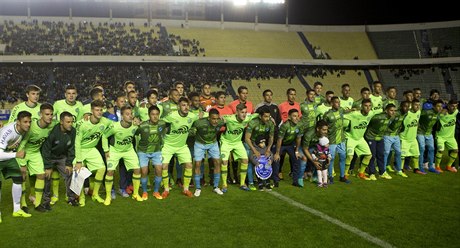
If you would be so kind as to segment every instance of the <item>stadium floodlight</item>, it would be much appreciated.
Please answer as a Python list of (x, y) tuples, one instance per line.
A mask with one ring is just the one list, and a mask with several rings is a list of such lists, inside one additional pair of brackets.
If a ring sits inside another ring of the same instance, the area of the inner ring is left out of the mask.
[(231, 0), (235, 6), (245, 6), (249, 4), (260, 4), (258, 3), (267, 4), (271, 4), (269, 5), (276, 4), (284, 4), (285, 2), (285, 0)]
[(233, 0), (234, 7), (235, 6), (246, 6), (247, 4), (247, 0)]

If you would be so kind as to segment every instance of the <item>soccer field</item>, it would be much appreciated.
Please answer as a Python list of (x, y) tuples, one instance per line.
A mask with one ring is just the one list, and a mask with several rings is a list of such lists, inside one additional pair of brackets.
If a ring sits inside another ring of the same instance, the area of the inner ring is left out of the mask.
[[(11, 180), (3, 183), (1, 208), (4, 222), (0, 226), (1, 247), (141, 247), (154, 246), (197, 247), (376, 247), (458, 247), (460, 240), (458, 233), (460, 226), (460, 216), (458, 209), (460, 202), (460, 174), (445, 172), (440, 175), (417, 175), (410, 173), (408, 178), (395, 177), (391, 180), (363, 181), (353, 178), (351, 184), (336, 183), (326, 188), (318, 188), (312, 183), (306, 183), (305, 188), (294, 188), (285, 180), (272, 192), (245, 192), (232, 185), (224, 196), (214, 194), (211, 187), (204, 187), (200, 198), (188, 198), (182, 195), (177, 187), (172, 190), (170, 197), (164, 200), (156, 200), (151, 196), (148, 201), (140, 202), (118, 196), (109, 207), (92, 202), (88, 196), (85, 208), (67, 206), (62, 198), (49, 213), (39, 213), (31, 209), (32, 218), (12, 218)], [(319, 216), (311, 213), (312, 209), (319, 211)]]

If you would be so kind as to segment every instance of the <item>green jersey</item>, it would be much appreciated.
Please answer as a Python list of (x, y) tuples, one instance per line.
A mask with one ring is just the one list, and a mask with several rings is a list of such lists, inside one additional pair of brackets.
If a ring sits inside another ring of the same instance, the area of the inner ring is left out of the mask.
[(382, 109), (385, 109), (388, 104), (392, 104), (395, 105), (396, 109), (399, 109), (399, 101), (395, 99), (390, 99), (388, 98), (383, 101), (383, 105)]
[(440, 114), (439, 119), (440, 126), (440, 130), (436, 133), (438, 137), (451, 138), (453, 138), (455, 133), (455, 129), (456, 117), (458, 113), (458, 109), (451, 114), (447, 113)]
[(149, 121), (142, 122), (136, 132), (136, 135), (139, 135), (138, 151), (142, 152), (147, 153), (159, 152), (163, 146), (164, 142), (164, 138), (167, 130), (165, 121), (161, 120), (157, 124), (153, 124)]
[(226, 130), (222, 136), (221, 137), (221, 142), (224, 142), (228, 144), (241, 143), (241, 141), (246, 125), (253, 119), (259, 116), (257, 115), (259, 114), (252, 114), (248, 116), (243, 120), (239, 121), (236, 115), (226, 115), (222, 116), (226, 122)]
[(256, 118), (252, 120), (251, 120), (248, 125), (246, 131), (246, 133), (251, 133), (251, 137), (250, 139), (254, 144), (259, 137), (264, 137), (268, 140), (269, 137), (273, 137), (274, 135), (274, 123), (270, 120), (266, 122), (268, 123), (263, 123), (261, 119), (260, 118)]
[(304, 148), (310, 148), (316, 146), (319, 142), (319, 137), (318, 137), (315, 132), (313, 135), (305, 135), (305, 133), (303, 133), (302, 136), (301, 146)]
[(369, 123), (369, 124), (365, 133), (365, 139), (368, 140), (373, 140), (378, 141), (382, 140), (383, 137), (389, 126), (392, 122), (394, 118), (389, 118), (386, 113), (381, 113), (373, 116)]
[[(150, 118), (148, 112), (148, 110), (150, 106), (147, 107), (147, 103), (144, 107), (140, 107), (138, 108), (138, 112), (140, 120), (144, 122), (144, 121), (148, 121)], [(160, 115), (158, 116), (162, 116), (163, 110), (163, 109), (162, 105), (158, 105), (160, 104), (156, 105), (160, 110)]]
[(345, 110), (347, 110), (347, 111), (352, 109), (353, 107), (354, 99), (350, 97), (347, 97), (349, 98), (345, 100), (343, 97), (338, 98), (340, 99), (340, 107)]
[(378, 114), (382, 112), (383, 110), (383, 100), (382, 96), (376, 96), (372, 94), (371, 93), (370, 98), (372, 105), (372, 111), (376, 114)]
[[(133, 144), (134, 137), (137, 130), (138, 126), (132, 124), (128, 127), (123, 127), (120, 122), (111, 122), (106, 131), (105, 136), (109, 137), (113, 135), (113, 138), (109, 140), (110, 147), (110, 151), (121, 152), (125, 152), (131, 150), (129, 149), (134, 149)], [(106, 151), (106, 148), (103, 149)]]
[(211, 144), (216, 142), (217, 140), (217, 136), (219, 133), (221, 129), (225, 124), (223, 120), (219, 120), (217, 124), (217, 126), (212, 126), (207, 118), (201, 118), (193, 123), (192, 129), (194, 130), (195, 136), (195, 141), (202, 144)]
[(393, 120), (390, 124), (387, 130), (385, 131), (384, 136), (398, 136), (400, 132), (404, 119), (406, 116), (406, 114), (401, 114), (401, 112), (397, 111), (394, 116)]
[(161, 102), (162, 109), (163, 107), (163, 111), (162, 115), (159, 116), (163, 117), (169, 115), (169, 114), (178, 110), (178, 104), (172, 101), (172, 100), (168, 100), (162, 103)]
[(32, 121), (29, 131), (25, 134), (25, 135), (19, 146), (18, 150), (22, 150), (23, 149), (28, 153), (39, 153), (42, 145), (57, 122), (54, 121), (49, 125), (45, 128), (41, 128), (39, 125), (39, 120)]
[(345, 134), (348, 139), (359, 140), (363, 138), (368, 125), (370, 121), (373, 116), (372, 112), (369, 112), (368, 115), (364, 116), (361, 112), (362, 111), (354, 111), (344, 115), (344, 119), (349, 120), (349, 126), (348, 130)]
[(342, 143), (345, 139), (345, 134), (344, 129), (346, 125), (343, 117), (344, 115), (344, 109), (340, 108), (339, 110), (330, 109), (329, 111), (324, 114), (323, 118), (326, 122), (327, 123), (329, 128), (328, 131), (328, 135), (329, 143), (332, 144), (338, 144)]
[(401, 140), (412, 141), (416, 140), (418, 125), (419, 120), (421, 111), (420, 110), (416, 112), (409, 111), (404, 119), (402, 129), (399, 135)]
[(180, 148), (186, 145), (187, 138), (191, 127), (194, 121), (198, 120), (198, 116), (195, 114), (190, 112), (184, 117), (180, 115), (178, 111), (175, 111), (164, 117), (163, 120), (171, 125), (165, 137), (165, 144), (172, 147)]
[(315, 101), (315, 105), (320, 105), (326, 102), (326, 98), (322, 95), (316, 95), (315, 98), (314, 103)]
[(278, 137), (279, 140), (282, 140), (282, 145), (285, 146), (292, 145), (295, 143), (296, 139), (300, 132), (301, 131), (299, 126), (292, 122), (293, 121), (288, 120), (282, 124), (279, 130)]
[[(92, 148), (96, 146), (108, 127), (110, 126), (111, 122), (108, 120), (104, 121), (102, 117), (98, 123), (94, 124), (89, 120), (85, 120), (83, 119), (77, 122), (76, 128), (75, 151), (76, 162), (82, 162), (82, 149), (87, 149)], [(107, 147), (107, 139), (102, 139), (103, 147)]]
[(82, 116), (85, 114), (89, 114), (93, 113), (91, 111), (91, 105), (89, 102), (87, 105), (86, 103), (83, 107), (82, 114), (81, 112)]
[(317, 114), (316, 118), (318, 122), (320, 120), (323, 119), (324, 114), (332, 108), (329, 104), (327, 106), (326, 103), (324, 103), (320, 105), (316, 108), (316, 116)]
[(68, 104), (66, 100), (62, 99), (55, 102), (53, 106), (54, 110), (54, 114), (56, 118), (56, 120), (60, 120), (60, 115), (61, 113), (66, 111), (72, 114), (74, 118), (74, 124), (82, 118), (83, 114), (83, 105), (80, 101), (76, 101), (73, 105)]
[(421, 113), (419, 121), (418, 129), (417, 130), (417, 134), (424, 135), (431, 135), (432, 133), (433, 126), (435, 125), (439, 118), (439, 113), (437, 113), (433, 110), (432, 109), (428, 110), (422, 110)]
[(310, 128), (314, 128), (316, 124), (316, 110), (317, 106), (316, 106), (315, 102), (311, 102), (305, 101), (304, 102), (300, 104), (301, 114), (302, 114), (301, 121), (303, 124), (301, 125), (305, 125), (305, 128), (310, 129)]
[(22, 102), (14, 107), (11, 111), (10, 117), (9, 118), (8, 123), (14, 122), (17, 118), (17, 115), (22, 111), (26, 111), (32, 114), (32, 121), (39, 120), (40, 118), (40, 108), (41, 104), (39, 103), (34, 107), (33, 108), (26, 105), (26, 102)]

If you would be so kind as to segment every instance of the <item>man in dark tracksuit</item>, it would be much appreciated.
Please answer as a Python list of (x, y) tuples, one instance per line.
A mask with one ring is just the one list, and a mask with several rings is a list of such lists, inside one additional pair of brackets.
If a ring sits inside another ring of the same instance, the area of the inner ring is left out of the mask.
[(75, 141), (76, 131), (73, 126), (73, 115), (66, 111), (60, 114), (60, 125), (56, 125), (52, 130), (42, 146), (41, 151), (44, 162), (46, 178), (43, 199), (44, 204), (49, 204), (51, 197), (51, 174), (53, 169), (57, 169), (62, 177), (65, 179), (66, 193), (68, 199), (68, 203), (73, 206), (78, 206), (77, 195), (69, 189), (72, 177), (72, 171), (73, 169), (72, 162), (75, 158)]

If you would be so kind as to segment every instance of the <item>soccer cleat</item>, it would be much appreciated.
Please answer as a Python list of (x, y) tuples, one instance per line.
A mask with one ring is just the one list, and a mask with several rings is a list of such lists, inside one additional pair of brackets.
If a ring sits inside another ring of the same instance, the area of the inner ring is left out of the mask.
[(272, 191), (273, 188), (271, 184), (269, 183), (268, 182), (265, 186), (266, 191)]
[(112, 189), (111, 192), (111, 196), (112, 200), (116, 199), (116, 193), (115, 189)]
[(52, 209), (50, 204), (44, 204), (44, 207), (47, 211), (51, 211)]
[(243, 185), (238, 188), (241, 190), (246, 191), (250, 191), (250, 189), (245, 185)]
[(85, 207), (85, 205), (86, 203), (84, 198), (80, 198), (79, 202), (79, 206), (81, 207)]
[(92, 198), (93, 201), (100, 203), (104, 203), (104, 199), (103, 199), (98, 195), (93, 195)]
[(367, 180), (372, 180), (368, 177), (363, 173), (359, 173), (358, 176), (360, 179)]
[(381, 175), (380, 176), (381, 178), (386, 179), (392, 179), (392, 178), (386, 171)]
[(396, 171), (392, 168), (392, 167), (388, 165), (386, 168), (386, 170), (393, 173), (394, 172)]
[(219, 195), (223, 195), (225, 193), (217, 187), (213, 189), (213, 192)]
[(105, 199), (103, 204), (106, 206), (112, 205), (111, 204), (111, 202), (112, 198), (110, 197), (106, 197), (106, 199)]
[(22, 210), (26, 213), (29, 213), (29, 208), (26, 206), (22, 206), (21, 209)]
[(156, 199), (160, 200), (163, 199), (162, 194), (161, 196), (159, 192), (154, 192), (153, 195)]
[(19, 217), (28, 218), (32, 216), (31, 214), (27, 213), (26, 213), (21, 209), (17, 211), (12, 213), (12, 216), (15, 217)]
[(125, 190), (121, 189), (119, 189), (119, 193), (121, 196), (126, 198), (130, 196), (129, 195)]
[(347, 183), (345, 184), (350, 184), (351, 182), (345, 175), (344, 177), (340, 177), (339, 181), (342, 182)]
[(441, 166), (436, 166), (435, 170), (436, 169), (439, 173), (445, 172), (439, 167)]
[(126, 193), (131, 194), (132, 194), (134, 189), (133, 186), (134, 185), (130, 185), (126, 188), (125, 192), (126, 190)]
[(402, 177), (405, 178), (409, 177), (402, 171), (398, 171), (400, 172), (397, 172), (397, 176), (398, 175)]
[(227, 187), (223, 187), (222, 190), (223, 193), (227, 193), (228, 191)]
[(334, 184), (334, 177), (332, 176), (333, 177), (328, 177), (328, 180), (329, 184)]
[(184, 190), (183, 192), (182, 190), (182, 194), (190, 198), (193, 197), (193, 193), (192, 192), (188, 190)]
[(80, 205), (77, 200), (73, 199), (75, 200), (69, 200), (68, 203), (69, 205), (75, 207)]
[(143, 200), (141, 196), (137, 194), (133, 194), (132, 196), (132, 200), (133, 199), (139, 202), (142, 202)]
[(196, 189), (194, 193), (195, 198), (196, 197), (199, 197), (201, 194), (201, 189)]
[(370, 180), (375, 181), (377, 180), (376, 176), (373, 174), (372, 173), (369, 177)]
[(38, 205), (40, 206), (35, 207), (35, 211), (39, 212), (43, 212), (41, 213), (46, 212), (47, 212), (46, 208), (42, 205)]
[(51, 198), (50, 204), (53, 205), (59, 200), (59, 197), (57, 195), (53, 195)]
[(163, 199), (166, 199), (169, 195), (169, 191), (164, 191), (161, 196), (162, 196)]
[(419, 169), (414, 169), (413, 172), (416, 174), (423, 175), (427, 174)]
[(429, 172), (437, 174), (440, 174), (440, 172), (434, 168), (429, 168), (428, 171)]
[(317, 187), (322, 188), (323, 186), (323, 184), (322, 183), (318, 183), (317, 186)]
[(258, 189), (253, 185), (255, 184), (249, 184), (249, 188), (251, 191), (255, 191)]
[(258, 190), (260, 191), (264, 191), (264, 186), (261, 184), (258, 185)]
[(446, 169), (447, 170), (454, 173), (457, 173), (457, 169), (455, 167), (451, 166), (447, 166)]
[(147, 192), (143, 192), (142, 197), (142, 198), (144, 201), (148, 200), (148, 193)]
[(297, 180), (299, 181), (297, 183), (299, 187), (304, 187), (304, 182), (302, 178)]

